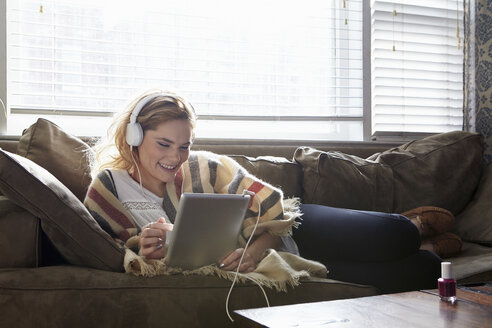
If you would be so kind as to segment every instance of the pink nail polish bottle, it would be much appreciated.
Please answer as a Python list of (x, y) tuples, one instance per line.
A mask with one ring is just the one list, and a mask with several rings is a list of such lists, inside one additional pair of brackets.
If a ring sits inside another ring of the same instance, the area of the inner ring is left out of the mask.
[(452, 267), (451, 262), (441, 262), (441, 278), (438, 279), (438, 292), (440, 297), (442, 301), (453, 303), (456, 301), (456, 289), (457, 285), (456, 281), (453, 276)]

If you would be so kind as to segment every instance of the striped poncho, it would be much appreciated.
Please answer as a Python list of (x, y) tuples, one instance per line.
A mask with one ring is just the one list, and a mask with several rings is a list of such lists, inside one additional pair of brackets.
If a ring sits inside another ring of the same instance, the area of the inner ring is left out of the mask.
[[(300, 215), (296, 205), (284, 207), (283, 194), (280, 190), (256, 178), (229, 157), (202, 151), (191, 151), (188, 159), (182, 166), (176, 175), (174, 183), (167, 183), (162, 206), (172, 223), (174, 221), (181, 193), (207, 193), (242, 194), (244, 190), (254, 191), (260, 201), (261, 216), (255, 235), (267, 232), (281, 236), (290, 234), (296, 218)], [(102, 228), (123, 245), (130, 246), (137, 246), (131, 240), (140, 233), (140, 228), (135, 222), (132, 216), (119, 200), (113, 180), (108, 171), (101, 171), (93, 181), (89, 188), (84, 204)], [(242, 247), (250, 236), (256, 222), (259, 208), (257, 200), (251, 199), (238, 243)]]

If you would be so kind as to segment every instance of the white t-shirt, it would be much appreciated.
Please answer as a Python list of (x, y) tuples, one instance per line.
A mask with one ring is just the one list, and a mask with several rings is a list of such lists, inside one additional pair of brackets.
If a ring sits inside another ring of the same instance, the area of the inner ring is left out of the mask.
[(163, 198), (159, 197), (138, 183), (124, 170), (118, 170), (110, 169), (114, 181), (118, 198), (123, 205), (125, 209), (129, 211), (133, 217), (136, 223), (140, 228), (149, 223), (157, 221), (160, 217), (164, 217), (168, 223), (170, 222), (162, 206)]

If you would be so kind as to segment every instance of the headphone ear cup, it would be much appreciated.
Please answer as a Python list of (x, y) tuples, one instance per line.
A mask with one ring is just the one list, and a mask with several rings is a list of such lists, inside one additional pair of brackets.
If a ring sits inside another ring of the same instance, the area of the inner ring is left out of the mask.
[(142, 143), (143, 139), (143, 133), (141, 125), (138, 123), (129, 123), (128, 125), (127, 123), (126, 136), (126, 142), (131, 146), (138, 146)]

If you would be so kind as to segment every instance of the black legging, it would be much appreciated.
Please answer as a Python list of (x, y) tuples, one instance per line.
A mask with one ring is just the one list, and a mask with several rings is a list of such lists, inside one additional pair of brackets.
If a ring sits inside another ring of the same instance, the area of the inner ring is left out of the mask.
[(421, 241), (419, 232), (415, 225), (402, 215), (376, 212), (351, 210), (311, 204), (302, 204), (301, 209), (303, 213), (300, 227), (293, 230), (293, 237), (299, 247), (300, 255), (306, 258), (316, 260), (326, 265), (329, 271), (329, 278), (357, 283), (370, 284), (380, 288), (382, 292), (394, 292), (424, 288), (435, 288), (440, 272), (440, 265), (441, 259), (433, 253), (425, 251), (419, 251)]

